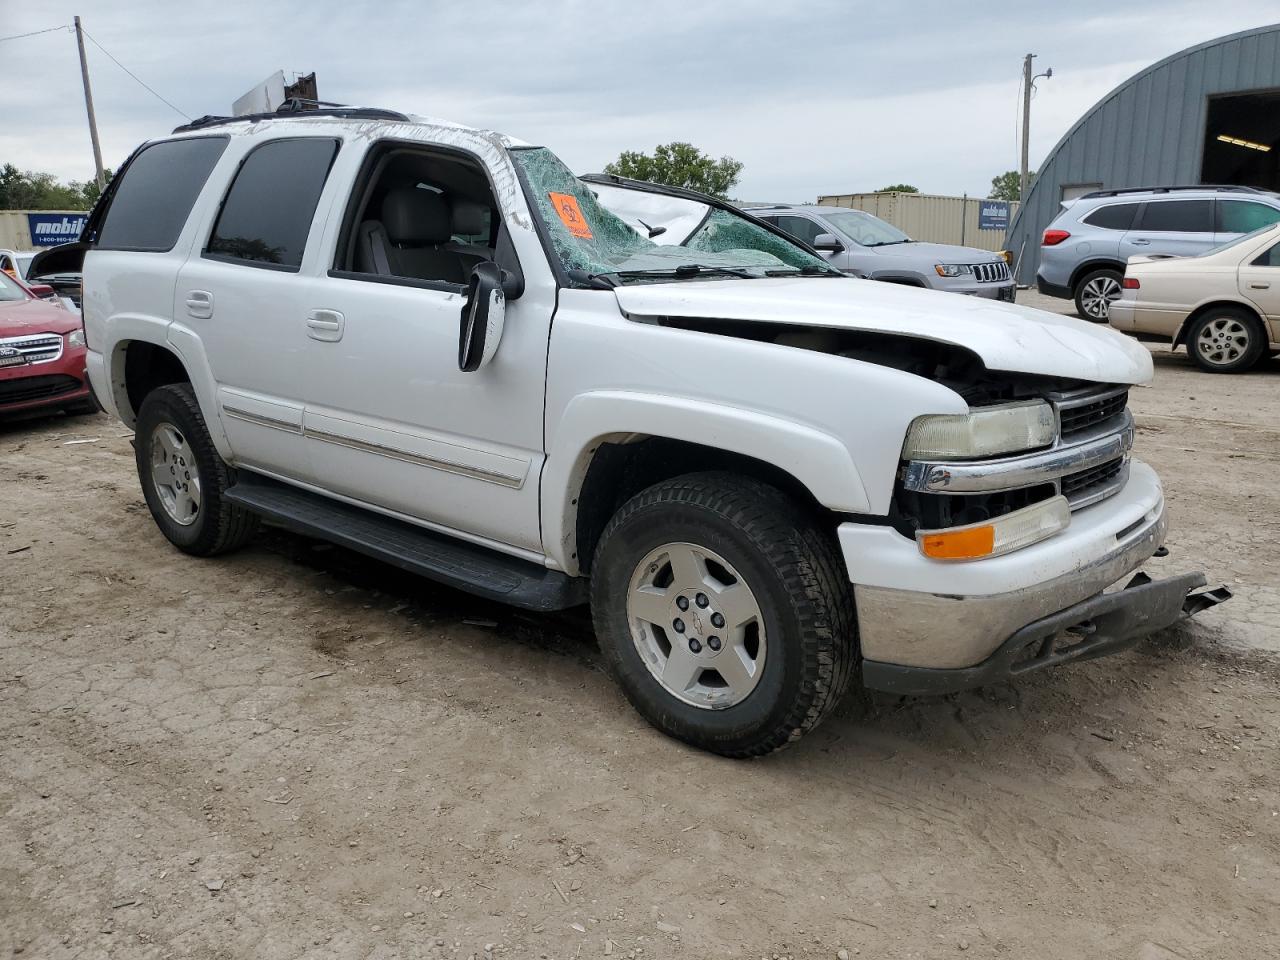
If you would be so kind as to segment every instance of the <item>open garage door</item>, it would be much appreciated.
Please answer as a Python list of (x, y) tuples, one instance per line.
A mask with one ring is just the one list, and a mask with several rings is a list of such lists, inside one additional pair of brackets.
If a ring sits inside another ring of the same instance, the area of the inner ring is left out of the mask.
[(1250, 186), (1280, 191), (1280, 90), (1212, 97), (1209, 101), (1202, 165), (1201, 183)]

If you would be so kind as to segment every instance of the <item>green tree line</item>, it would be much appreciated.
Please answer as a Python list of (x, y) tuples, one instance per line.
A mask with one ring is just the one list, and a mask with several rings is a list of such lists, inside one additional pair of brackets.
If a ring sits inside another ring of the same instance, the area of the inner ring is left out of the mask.
[[(6, 163), (0, 166), (0, 209), (55, 210), (89, 210), (96, 201), (100, 193), (96, 180), (60, 182), (53, 174), (35, 171), (22, 171), (12, 164)], [(109, 182), (112, 172), (108, 170), (105, 176)]]

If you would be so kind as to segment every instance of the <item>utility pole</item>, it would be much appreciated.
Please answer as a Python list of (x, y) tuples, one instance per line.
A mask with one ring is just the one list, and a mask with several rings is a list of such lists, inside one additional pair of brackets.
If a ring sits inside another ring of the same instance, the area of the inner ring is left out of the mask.
[(1023, 69), (1023, 106), (1021, 138), (1020, 181), (1019, 200), (1025, 202), (1029, 178), (1029, 132), (1031, 100), (1035, 80), (1041, 77), (1049, 78), (1053, 75), (1051, 68), (1043, 74), (1034, 76), (1032, 63), (1037, 55), (1028, 53), (1024, 58)]
[(105, 187), (105, 177), (89, 77), (80, 17), (77, 14), (74, 18), (74, 25), (78, 47), (86, 107), (96, 171), (96, 180), (100, 193)]

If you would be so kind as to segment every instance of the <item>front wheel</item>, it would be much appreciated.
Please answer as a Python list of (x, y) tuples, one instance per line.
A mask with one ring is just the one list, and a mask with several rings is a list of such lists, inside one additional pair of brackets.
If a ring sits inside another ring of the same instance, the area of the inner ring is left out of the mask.
[(848, 687), (857, 658), (853, 594), (830, 534), (817, 526), (797, 504), (773, 487), (729, 474), (706, 473), (683, 476), (648, 488), (623, 505), (602, 534), (592, 568), (592, 608), (596, 631), (606, 663), (635, 708), (657, 729), (695, 746), (731, 757), (757, 756), (782, 748), (812, 728), (833, 708)]
[(182, 383), (160, 387), (147, 394), (139, 409), (135, 433), (135, 462), (146, 501), (155, 522), (167, 539), (182, 551), (199, 556), (210, 556), (236, 548), (251, 538), (258, 526), (257, 518), (223, 497), (232, 480), (232, 471), (220, 458), (210, 439), (205, 422), (190, 385)]
[(1074, 298), (1078, 314), (1086, 320), (1103, 323), (1108, 322), (1110, 305), (1121, 296), (1123, 275), (1119, 271), (1112, 269), (1098, 269), (1086, 275), (1077, 283), (1074, 294)]

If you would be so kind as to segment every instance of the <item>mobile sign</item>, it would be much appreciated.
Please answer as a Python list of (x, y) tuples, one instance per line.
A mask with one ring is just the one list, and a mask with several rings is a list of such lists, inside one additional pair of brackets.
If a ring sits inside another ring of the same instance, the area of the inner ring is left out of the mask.
[(27, 217), (32, 244), (37, 247), (47, 247), (77, 241), (87, 219), (88, 214), (62, 214), (28, 213)]
[(980, 202), (979, 219), (979, 230), (995, 230), (1006, 231), (1009, 224), (1009, 203), (1005, 201), (984, 200)]

